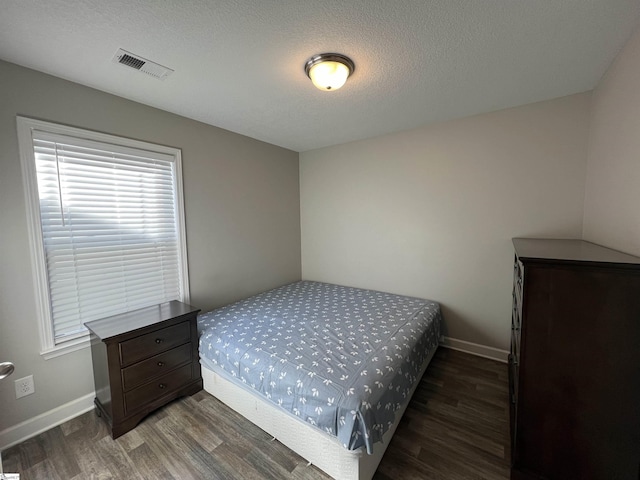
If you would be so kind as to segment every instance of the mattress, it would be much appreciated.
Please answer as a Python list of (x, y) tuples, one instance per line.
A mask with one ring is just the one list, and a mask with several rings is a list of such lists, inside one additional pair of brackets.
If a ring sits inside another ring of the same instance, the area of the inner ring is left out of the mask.
[(348, 451), (363, 448), (369, 453), (394, 422), (396, 415), (408, 402), (412, 388), (419, 380), (422, 365), (439, 343), (441, 317), (439, 304), (428, 300), (317, 282), (301, 281), (272, 290), (201, 315), (198, 320), (201, 362), (208, 368), (259, 394), (288, 413), (338, 439)]

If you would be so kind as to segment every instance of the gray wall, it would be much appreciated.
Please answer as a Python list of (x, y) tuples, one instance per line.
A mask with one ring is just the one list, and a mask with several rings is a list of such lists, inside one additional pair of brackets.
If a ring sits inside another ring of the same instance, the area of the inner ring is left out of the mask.
[(595, 90), (593, 96), (585, 203), (584, 232), (585, 239), (640, 256), (640, 28), (623, 49)]
[[(14, 375), (0, 384), (0, 431), (85, 395), (93, 391), (90, 351), (86, 349), (46, 361), (40, 356), (27, 230), (25, 204), (16, 133), (16, 114), (171, 146), (182, 149), (187, 240), (192, 304), (204, 309), (209, 309), (273, 287), (301, 279), (298, 153), (287, 150), (8, 63), (0, 62), (0, 259), (0, 361), (12, 361), (17, 365)], [(13, 380), (30, 374), (34, 374), (36, 394), (15, 400)]]
[(302, 153), (300, 168), (303, 278), (375, 289), (433, 299), (442, 303), (445, 319), (445, 335), (455, 339), (505, 350), (509, 344), (513, 250), (510, 238), (518, 236), (563, 237), (581, 238), (590, 94), (580, 94), (347, 144)]

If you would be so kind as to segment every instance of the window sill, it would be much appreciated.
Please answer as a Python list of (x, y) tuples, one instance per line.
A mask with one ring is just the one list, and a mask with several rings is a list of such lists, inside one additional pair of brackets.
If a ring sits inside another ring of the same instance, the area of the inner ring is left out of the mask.
[(46, 360), (47, 360), (70, 353), (90, 347), (89, 332), (82, 336), (43, 350), (39, 354)]

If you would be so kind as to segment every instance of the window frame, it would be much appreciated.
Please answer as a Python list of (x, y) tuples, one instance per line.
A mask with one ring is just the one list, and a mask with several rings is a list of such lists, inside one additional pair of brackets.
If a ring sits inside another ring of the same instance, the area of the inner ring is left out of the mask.
[(17, 116), (17, 134), (26, 203), (26, 211), (32, 274), (34, 281), (34, 289), (36, 305), (38, 330), (40, 343), (40, 354), (45, 360), (89, 347), (89, 331), (77, 337), (56, 344), (50, 305), (49, 285), (40, 212), (40, 204), (33, 139), (33, 132), (37, 131), (74, 137), (80, 140), (90, 140), (121, 147), (128, 147), (171, 156), (175, 164), (175, 177), (174, 182), (176, 218), (178, 241), (179, 268), (181, 277), (180, 282), (182, 297), (178, 300), (189, 304), (190, 296), (184, 206), (181, 149), (123, 137), (21, 116)]

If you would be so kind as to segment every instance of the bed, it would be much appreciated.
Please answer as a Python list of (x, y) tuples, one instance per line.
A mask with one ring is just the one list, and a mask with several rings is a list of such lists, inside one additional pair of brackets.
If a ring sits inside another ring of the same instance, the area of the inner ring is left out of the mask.
[(274, 289), (199, 316), (200, 354), (205, 389), (329, 475), (340, 480), (358, 480), (371, 479), (418, 383), (438, 345), (441, 317), (439, 304), (428, 300), (317, 282), (301, 281)]

